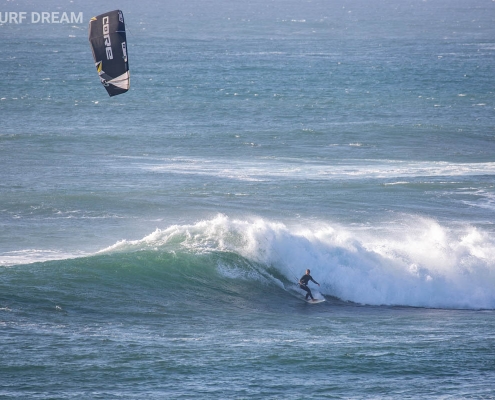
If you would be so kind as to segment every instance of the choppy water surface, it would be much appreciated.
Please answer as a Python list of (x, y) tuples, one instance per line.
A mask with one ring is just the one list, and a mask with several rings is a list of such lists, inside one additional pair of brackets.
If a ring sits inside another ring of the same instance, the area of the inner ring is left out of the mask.
[[(248, 2), (123, 2), (67, 4), (51, 0), (42, 7), (23, 1), (1, 3), (0, 12), (83, 11), (85, 24), (0, 24), (0, 285), (0, 398), (364, 398), (487, 397), (493, 396), (495, 280), (494, 91), (495, 3), (478, 0), (428, 1)], [(132, 90), (109, 99), (96, 74), (87, 37), (89, 17), (118, 7), (126, 17)], [(306, 305), (294, 282), (308, 268), (321, 286), (310, 285), (323, 304)]]

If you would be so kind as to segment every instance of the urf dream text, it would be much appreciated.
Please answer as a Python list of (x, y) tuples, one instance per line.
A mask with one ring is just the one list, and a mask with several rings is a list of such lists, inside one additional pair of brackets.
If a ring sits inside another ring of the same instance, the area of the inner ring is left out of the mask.
[(34, 23), (51, 24), (62, 23), (83, 24), (83, 13), (81, 12), (32, 12), (31, 13), (25, 12), (0, 12), (0, 24), (11, 24)]

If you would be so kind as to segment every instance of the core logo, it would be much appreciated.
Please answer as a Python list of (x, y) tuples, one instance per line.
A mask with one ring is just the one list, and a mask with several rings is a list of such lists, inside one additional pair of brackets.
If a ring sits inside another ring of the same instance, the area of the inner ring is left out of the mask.
[(106, 52), (107, 60), (113, 59), (113, 54), (111, 45), (111, 41), (109, 33), (109, 17), (107, 16), (102, 19), (103, 27), (104, 42), (106, 47)]

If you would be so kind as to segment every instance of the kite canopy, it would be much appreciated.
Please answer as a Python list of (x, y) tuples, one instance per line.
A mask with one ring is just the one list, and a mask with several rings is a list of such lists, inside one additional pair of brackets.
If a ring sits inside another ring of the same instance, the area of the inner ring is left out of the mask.
[(101, 81), (110, 96), (114, 96), (128, 91), (130, 86), (130, 80), (124, 19), (121, 9), (109, 12), (105, 13), (92, 18), (89, 23), (89, 38), (97, 71)]

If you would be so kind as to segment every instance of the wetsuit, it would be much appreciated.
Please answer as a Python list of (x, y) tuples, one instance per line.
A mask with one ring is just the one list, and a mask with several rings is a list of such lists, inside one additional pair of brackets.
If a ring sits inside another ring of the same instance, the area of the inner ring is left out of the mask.
[(307, 285), (308, 285), (309, 281), (311, 281), (317, 284), (318, 284), (311, 276), (311, 275), (306, 274), (302, 276), (303, 277), (299, 280), (299, 284), (300, 288), (307, 292), (306, 297), (306, 301), (310, 296), (313, 301), (314, 299), (311, 292), (311, 291)]

